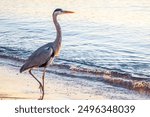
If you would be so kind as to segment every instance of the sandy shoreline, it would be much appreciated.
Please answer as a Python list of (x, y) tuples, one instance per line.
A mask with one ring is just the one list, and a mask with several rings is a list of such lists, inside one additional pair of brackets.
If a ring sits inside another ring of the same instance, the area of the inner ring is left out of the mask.
[[(13, 69), (5, 66), (0, 66), (0, 83), (1, 81), (0, 88), (0, 98), (1, 100), (10, 99), (14, 100), (21, 99), (38, 99), (40, 95), (39, 88), (38, 90), (38, 85), (34, 79), (27, 73), (20, 74), (18, 70), (17, 72), (17, 69)], [(54, 99), (58, 100), (65, 99), (103, 99), (105, 98), (99, 95), (90, 94), (82, 92), (82, 90), (75, 87), (76, 86), (65, 85), (64, 83), (52, 81), (47, 78), (46, 77), (45, 84), (45, 98), (43, 99), (49, 100)], [(55, 75), (52, 76), (55, 77)]]

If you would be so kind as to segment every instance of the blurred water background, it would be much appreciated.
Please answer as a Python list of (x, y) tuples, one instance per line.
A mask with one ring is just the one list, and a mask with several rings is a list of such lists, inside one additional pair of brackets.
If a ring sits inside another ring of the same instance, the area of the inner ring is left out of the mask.
[(55, 8), (61, 8), (67, 10), (71, 10), (76, 12), (75, 14), (58, 16), (60, 17), (58, 19), (62, 28), (63, 37), (62, 48), (60, 55), (56, 60), (58, 64), (73, 65), (79, 67), (83, 67), (91, 69), (114, 71), (119, 73), (123, 73), (142, 78), (150, 78), (150, 0), (82, 0), (1, 0), (0, 3), (0, 56), (6, 56), (13, 57), (25, 60), (34, 50), (46, 43), (53, 41), (55, 38), (56, 33), (55, 28), (52, 21), (52, 13)]

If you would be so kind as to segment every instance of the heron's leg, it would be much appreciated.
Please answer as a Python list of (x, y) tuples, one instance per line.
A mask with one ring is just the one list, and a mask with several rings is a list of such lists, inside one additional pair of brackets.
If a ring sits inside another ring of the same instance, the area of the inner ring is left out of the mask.
[(42, 98), (40, 99), (43, 99), (45, 93), (44, 92), (44, 83), (45, 75), (46, 67), (44, 67), (42, 79), (42, 87), (43, 85), (42, 90)]
[[(31, 71), (33, 69), (30, 69), (29, 72), (30, 75), (38, 82), (40, 86), (39, 85), (40, 91), (40, 93), (43, 89), (43, 87), (40, 81), (35, 77)], [(40, 98), (41, 100), (41, 97)]]

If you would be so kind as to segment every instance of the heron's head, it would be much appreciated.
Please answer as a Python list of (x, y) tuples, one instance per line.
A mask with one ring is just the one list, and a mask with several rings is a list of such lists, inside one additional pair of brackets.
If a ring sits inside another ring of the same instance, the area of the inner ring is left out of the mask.
[(54, 10), (53, 15), (59, 15), (63, 14), (74, 13), (73, 11), (61, 10), (63, 9), (58, 8)]

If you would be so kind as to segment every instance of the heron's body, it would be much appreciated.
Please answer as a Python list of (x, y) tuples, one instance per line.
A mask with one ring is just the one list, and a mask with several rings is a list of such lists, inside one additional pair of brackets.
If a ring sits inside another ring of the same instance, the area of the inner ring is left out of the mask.
[[(55, 56), (58, 56), (60, 51), (62, 39), (61, 28), (58, 22), (57, 21), (57, 15), (65, 13), (74, 13), (70, 11), (64, 11), (61, 9), (56, 9), (53, 14), (53, 21), (54, 23), (56, 28), (57, 34), (55, 41), (48, 43), (39, 48), (34, 52), (32, 54), (27, 60), (23, 66), (21, 67), (20, 72), (22, 72), (26, 70), (29, 70), (29, 73), (36, 79), (40, 86), (39, 88), (42, 90), (42, 97), (39, 98), (42, 99), (43, 99), (44, 95), (44, 81), (45, 71), (46, 67), (52, 63)], [(40, 67), (44, 67), (44, 73), (43, 71), (42, 82), (43, 80), (42, 84), (32, 73), (31, 70), (34, 68), (38, 68)]]

